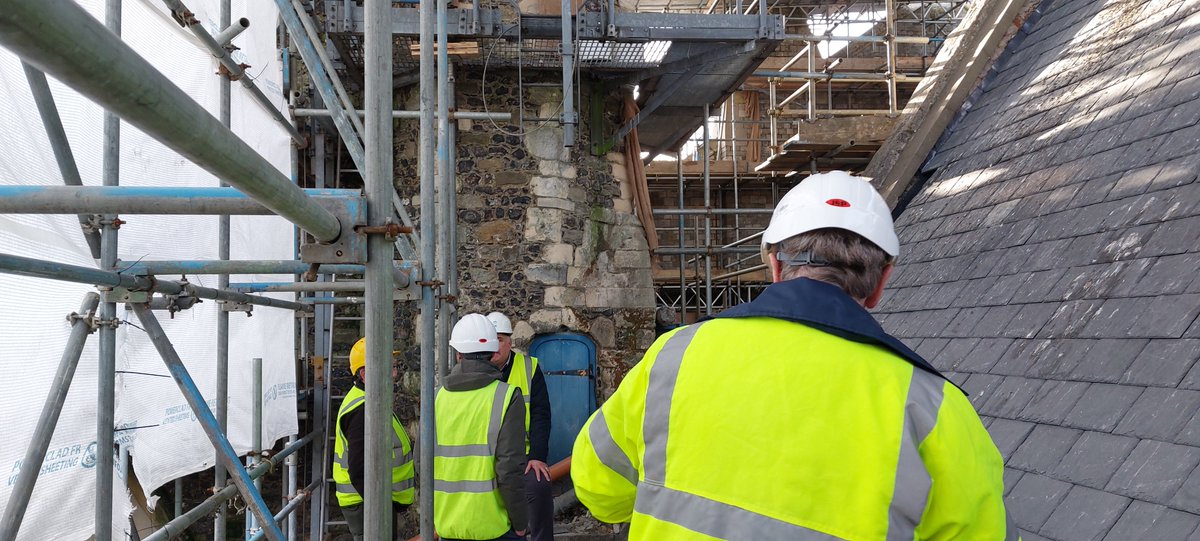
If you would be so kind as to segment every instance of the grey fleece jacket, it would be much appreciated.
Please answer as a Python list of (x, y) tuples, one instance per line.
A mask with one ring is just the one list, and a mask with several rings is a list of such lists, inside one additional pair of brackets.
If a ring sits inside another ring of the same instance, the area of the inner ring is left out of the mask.
[[(521, 391), (516, 389), (501, 424), (495, 456), (495, 471), (499, 491), (514, 530), (527, 530), (528, 520), (524, 476), (526, 466), (525, 441), (526, 437), (524, 424), (525, 406)], [(445, 389), (451, 391), (465, 391), (479, 389), (501, 379), (501, 371), (490, 363), (463, 359), (446, 378)]]

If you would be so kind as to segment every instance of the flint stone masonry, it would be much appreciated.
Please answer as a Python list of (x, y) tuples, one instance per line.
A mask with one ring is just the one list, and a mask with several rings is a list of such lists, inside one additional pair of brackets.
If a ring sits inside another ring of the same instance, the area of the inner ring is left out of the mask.
[[(457, 263), (460, 293), (457, 303), (458, 313), (502, 311), (513, 320), (515, 347), (525, 350), (535, 336), (568, 331), (589, 336), (597, 345), (599, 373), (596, 378), (599, 398), (607, 397), (653, 341), (655, 299), (645, 233), (632, 211), (631, 192), (622, 188), (624, 158), (619, 152), (597, 157), (590, 154), (591, 115), (580, 116), (579, 139), (573, 148), (563, 147), (563, 130), (553, 123), (542, 126), (502, 124), (500, 131), (489, 122), (460, 122), (456, 148), (459, 254)], [(524, 104), (517, 104), (515, 73), (489, 69), (486, 93), (482, 90), (480, 74), (467, 68), (457, 80), (456, 101), (464, 109), (483, 110), (485, 96), (489, 110), (514, 110), (523, 105), (529, 117), (543, 109), (548, 117), (560, 103), (561, 95), (553, 92), (526, 92)], [(399, 122), (396, 126), (396, 183), (398, 191), (418, 216), (417, 122)], [(417, 371), (416, 306), (400, 304), (398, 312), (403, 338), (396, 346), (405, 352), (402, 363), (404, 370)], [(607, 96), (601, 132), (611, 132), (617, 125), (618, 95)], [(413, 89), (396, 95), (409, 108), (416, 108), (417, 92)], [(579, 110), (588, 112), (591, 93), (583, 91)]]
[(924, 167), (928, 179), (911, 197), (896, 221), (902, 247), (894, 278), (878, 312), (886, 329), (913, 344), (967, 389), (1006, 461), (1007, 499), (1012, 516), (1028, 539), (1200, 539), (1195, 530), (1200, 520), (1200, 298), (1196, 270), (1200, 260), (1200, 156), (1200, 58), (1193, 54), (1200, 20), (1200, 1), (1041, 0), (1038, 15), (1008, 46), (959, 120), (945, 133)]

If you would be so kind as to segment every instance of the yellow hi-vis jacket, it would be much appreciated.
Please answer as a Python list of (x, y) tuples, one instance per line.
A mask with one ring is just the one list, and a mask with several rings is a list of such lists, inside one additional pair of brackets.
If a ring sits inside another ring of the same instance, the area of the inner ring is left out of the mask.
[(577, 497), (601, 522), (631, 522), (629, 540), (853, 540), (857, 541), (930, 540), (1018, 540), (1018, 531), (1007, 518), (1003, 500), (1003, 460), (963, 392), (935, 372), (917, 367), (928, 363), (882, 331), (865, 310), (834, 286), (802, 279), (772, 285), (756, 301), (727, 310), (721, 317), (675, 330), (660, 337), (580, 432), (573, 451), (572, 476)]
[[(335, 452), (332, 475), (335, 483), (335, 493), (340, 506), (345, 507), (362, 503), (363, 499), (352, 484), (349, 471), (348, 442), (342, 431), (341, 422), (343, 416), (365, 405), (365, 392), (357, 386), (353, 386), (344, 398), (335, 422), (336, 429)], [(392, 450), (393, 464), (391, 472), (393, 502), (410, 506), (415, 500), (415, 472), (411, 442), (397, 418), (393, 414), (392, 418), (393, 438), (393, 446)]]
[(531, 421), (530, 410), (531, 391), (533, 376), (537, 371), (538, 365), (538, 358), (530, 356), (526, 358), (524, 354), (514, 351), (511, 369), (507, 384), (521, 389), (525, 404), (525, 421), (526, 437), (525, 448), (527, 455), (530, 450), (530, 425)]
[(500, 381), (495, 381), (486, 386), (471, 391), (451, 391), (443, 387), (437, 393), (435, 400), (434, 515), (435, 531), (443, 538), (490, 540), (504, 535), (512, 526), (497, 484), (495, 468), (495, 454), (503, 420), (516, 388)]

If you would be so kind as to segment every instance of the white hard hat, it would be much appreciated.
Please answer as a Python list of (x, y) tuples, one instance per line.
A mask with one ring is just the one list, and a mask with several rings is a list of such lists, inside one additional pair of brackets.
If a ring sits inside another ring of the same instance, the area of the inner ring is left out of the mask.
[(485, 316), (475, 313), (464, 315), (453, 327), (450, 338), (450, 344), (458, 353), (491, 352), (498, 352), (499, 344), (495, 327)]
[(495, 311), (486, 316), (489, 321), (494, 325), (495, 329), (498, 334), (512, 334), (513, 332), (511, 321), (505, 314)]
[(794, 187), (780, 200), (762, 237), (762, 256), (764, 263), (768, 263), (767, 247), (799, 234), (823, 228), (835, 228), (851, 231), (870, 241), (892, 257), (899, 255), (899, 241), (895, 231), (890, 209), (882, 197), (866, 178), (853, 176), (843, 171), (831, 172), (811, 175)]

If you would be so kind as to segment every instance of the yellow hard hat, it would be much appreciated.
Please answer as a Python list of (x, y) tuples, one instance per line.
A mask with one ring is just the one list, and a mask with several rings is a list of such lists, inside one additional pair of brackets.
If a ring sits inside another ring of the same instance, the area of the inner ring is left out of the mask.
[(364, 367), (366, 362), (365, 341), (365, 337), (360, 339), (352, 346), (349, 357), (350, 370), (352, 375), (357, 375), (358, 370)]

